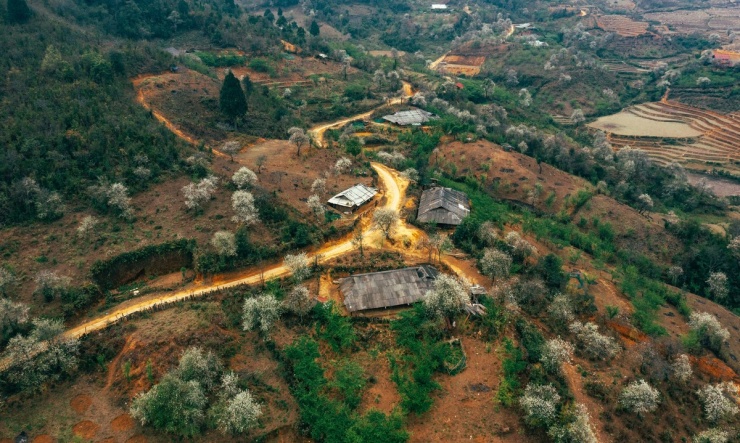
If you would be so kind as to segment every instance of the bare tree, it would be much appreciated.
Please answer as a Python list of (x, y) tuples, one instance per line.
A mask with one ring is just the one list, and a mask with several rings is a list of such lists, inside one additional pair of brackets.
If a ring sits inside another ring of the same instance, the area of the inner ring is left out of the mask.
[(301, 148), (310, 141), (304, 130), (300, 128), (296, 127), (291, 127), (288, 131), (289, 136), (289, 141), (295, 145), (297, 149), (297, 156), (300, 158)]
[(373, 215), (373, 225), (382, 231), (386, 239), (389, 239), (392, 234), (399, 219), (399, 215), (397, 211), (389, 208), (382, 208), (375, 211)]
[(260, 174), (267, 160), (267, 156), (265, 155), (261, 155), (259, 156), (258, 156), (255, 163), (258, 169), (257, 173)]
[(325, 212), (325, 208), (321, 201), (320, 196), (315, 194), (310, 196), (307, 200), (307, 205), (316, 218), (320, 221), (324, 216)]
[(358, 223), (354, 230), (353, 235), (351, 240), (353, 245), (359, 249), (361, 257), (364, 257), (364, 245), (365, 233), (360, 223)]

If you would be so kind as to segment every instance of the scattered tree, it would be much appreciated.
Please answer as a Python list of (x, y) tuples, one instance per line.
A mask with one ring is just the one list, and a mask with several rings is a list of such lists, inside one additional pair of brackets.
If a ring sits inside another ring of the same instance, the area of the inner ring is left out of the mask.
[(256, 165), (258, 169), (257, 173), (260, 174), (267, 160), (267, 159), (266, 155), (261, 155), (259, 156), (258, 156), (255, 162), (255, 166)]
[(684, 383), (688, 382), (691, 378), (693, 374), (689, 358), (686, 354), (679, 354), (676, 358), (671, 365), (671, 378), (676, 381), (680, 383)]
[(419, 173), (416, 169), (412, 168), (407, 168), (407, 169), (401, 172), (400, 175), (411, 182), (418, 182), (418, 181), (420, 177)]
[(295, 145), (297, 149), (297, 156), (300, 158), (301, 148), (309, 142), (309, 138), (306, 134), (303, 129), (296, 127), (291, 127), (288, 131), (289, 136), (289, 141)]
[(217, 422), (218, 427), (223, 433), (242, 434), (257, 426), (258, 420), (262, 413), (262, 408), (247, 389), (236, 394), (233, 398), (226, 400), (223, 409), (219, 415)]
[(556, 373), (560, 371), (561, 365), (564, 363), (570, 362), (573, 352), (573, 346), (568, 342), (559, 338), (555, 338), (547, 341), (543, 347), (540, 360), (546, 370), (552, 373)]
[(497, 249), (490, 248), (486, 248), (483, 255), (479, 261), (479, 265), (483, 274), (491, 278), (491, 284), (493, 284), (496, 279), (508, 277), (512, 263), (512, 259), (510, 255)]
[(526, 387), (522, 396), (519, 401), (520, 404), (525, 413), (525, 419), (530, 425), (547, 427), (555, 422), (557, 417), (558, 407), (560, 400), (560, 396), (554, 386), (550, 384), (546, 385), (538, 385), (531, 383)]
[(238, 154), (241, 151), (242, 147), (241, 143), (237, 141), (227, 141), (222, 145), (221, 150), (223, 153), (229, 155), (232, 163), (234, 162), (234, 155)]
[(184, 381), (172, 374), (166, 374), (159, 383), (146, 393), (141, 393), (134, 398), (130, 411), (132, 417), (140, 421), (141, 425), (148, 425), (166, 432), (187, 437), (191, 437), (199, 433), (206, 417), (204, 411), (207, 404), (207, 398), (201, 385), (197, 380)]
[(722, 326), (716, 317), (709, 313), (703, 312), (694, 312), (690, 314), (689, 325), (692, 334), (698, 343), (700, 345), (715, 352), (720, 351), (724, 342), (730, 338), (730, 334), (728, 330)]
[(550, 318), (556, 325), (563, 326), (567, 325), (575, 319), (575, 315), (573, 307), (573, 302), (570, 296), (566, 294), (558, 293), (554, 297), (547, 310)]
[(325, 212), (325, 208), (319, 196), (315, 194), (310, 196), (307, 200), (306, 204), (310, 210), (319, 221), (324, 217)]
[(641, 415), (655, 410), (658, 406), (660, 402), (660, 395), (657, 389), (653, 388), (645, 380), (639, 380), (631, 383), (623, 389), (619, 397), (619, 406), (628, 411)]
[(128, 191), (127, 187), (120, 183), (114, 183), (107, 189), (108, 205), (118, 211), (120, 217), (127, 219), (131, 219), (133, 216), (133, 209), (130, 202), (132, 200), (128, 196)]
[[(29, 307), (21, 303), (17, 303), (5, 298), (0, 298), (0, 344), (3, 343), (17, 332), (20, 326), (28, 322), (29, 318)], [(0, 267), (0, 272), (3, 270)]]
[(423, 300), (424, 306), (431, 315), (437, 317), (442, 317), (446, 319), (464, 310), (465, 307), (471, 303), (469, 283), (463, 280), (448, 275), (440, 274), (434, 282), (434, 288), (426, 293)]
[(59, 275), (56, 271), (42, 270), (36, 275), (35, 279), (36, 286), (34, 294), (42, 295), (46, 301), (51, 301), (58, 296), (60, 296), (64, 290), (66, 290), (71, 280), (69, 277)]
[(360, 223), (358, 223), (354, 230), (353, 235), (351, 240), (353, 245), (359, 249), (361, 257), (364, 257), (364, 245), (365, 233)]
[(316, 20), (312, 20), (312, 21), (309, 28), (309, 34), (314, 37), (318, 37), (320, 34), (320, 28)]
[[(0, 267), (0, 295), (7, 296), (12, 286), (14, 286), (17, 280), (14, 274), (6, 268)], [(0, 308), (0, 318), (2, 315), (2, 311)]]
[(711, 84), (711, 80), (707, 77), (698, 77), (695, 84), (701, 88), (706, 88)]
[(590, 358), (600, 360), (608, 360), (614, 357), (618, 352), (620, 348), (613, 338), (602, 334), (598, 332), (598, 326), (592, 322), (588, 322), (584, 324), (578, 321), (574, 321), (569, 327), (570, 332), (574, 334), (577, 338), (579, 347), (583, 350), (584, 354)]
[(188, 209), (200, 210), (204, 204), (212, 198), (218, 183), (218, 178), (214, 176), (210, 176), (200, 180), (198, 183), (191, 183), (183, 187), (182, 191), (185, 197), (185, 204)]
[(724, 382), (706, 386), (697, 390), (697, 394), (702, 402), (706, 420), (714, 423), (737, 414), (740, 410), (737, 405), (738, 397), (737, 387), (731, 382)]
[(729, 293), (728, 279), (726, 275), (722, 272), (712, 272), (706, 282), (708, 286), (708, 291), (711, 296), (713, 300), (720, 302), (725, 300)]
[(674, 286), (676, 285), (683, 274), (684, 273), (683, 269), (679, 266), (674, 265), (669, 268), (667, 272), (669, 278)]
[(238, 189), (244, 189), (253, 186), (258, 180), (257, 175), (250, 169), (246, 167), (242, 167), (232, 176), (232, 182), (236, 185)]
[(224, 79), (220, 92), (219, 104), (221, 112), (224, 114), (234, 122), (245, 114), (247, 110), (247, 104), (245, 96), (240, 83), (233, 73), (229, 70)]
[(211, 243), (216, 250), (219, 255), (226, 257), (236, 256), (237, 252), (236, 239), (234, 234), (228, 231), (219, 231), (214, 234)]
[(327, 191), (326, 186), (326, 180), (323, 178), (316, 178), (312, 184), (311, 187), (311, 191), (315, 194), (321, 196), (325, 195)]
[(696, 443), (728, 443), (730, 436), (728, 432), (718, 428), (713, 428), (703, 431), (695, 436), (694, 435), (693, 442)]
[(315, 301), (310, 295), (308, 288), (302, 285), (297, 285), (285, 296), (284, 303), (288, 310), (302, 317), (310, 312), (315, 303)]
[(642, 215), (647, 211), (649, 211), (653, 208), (654, 204), (652, 198), (647, 194), (641, 194), (638, 198), (638, 213)]
[(342, 157), (336, 161), (334, 168), (334, 172), (337, 176), (346, 172), (350, 169), (352, 165), (352, 161), (346, 157)]
[(275, 322), (279, 319), (281, 310), (281, 304), (271, 293), (259, 296), (245, 299), (243, 306), (243, 329), (246, 331), (258, 329), (266, 335)]
[(308, 260), (306, 253), (299, 253), (294, 255), (287, 254), (284, 258), (284, 265), (290, 272), (294, 280), (298, 282), (305, 280), (311, 273)]
[(373, 215), (373, 225), (382, 231), (386, 239), (389, 239), (395, 229), (396, 223), (398, 222), (399, 218), (398, 212), (389, 208), (382, 208), (375, 211)]
[(570, 119), (573, 124), (577, 126), (581, 125), (586, 120), (583, 112), (582, 109), (575, 109), (571, 115)]
[(232, 208), (235, 214), (232, 218), (233, 221), (239, 224), (250, 225), (258, 221), (258, 210), (255, 205), (253, 195), (247, 191), (239, 190), (232, 195)]
[(590, 415), (584, 404), (577, 404), (573, 413), (573, 421), (563, 426), (557, 425), (553, 426), (548, 430), (548, 434), (557, 442), (584, 443), (599, 443), (590, 423)]
[(217, 356), (211, 351), (205, 352), (202, 348), (196, 347), (190, 347), (183, 352), (180, 358), (178, 368), (173, 372), (179, 379), (186, 382), (195, 381), (199, 383), (202, 387), (209, 391), (217, 385), (221, 373), (223, 369), (222, 365)]

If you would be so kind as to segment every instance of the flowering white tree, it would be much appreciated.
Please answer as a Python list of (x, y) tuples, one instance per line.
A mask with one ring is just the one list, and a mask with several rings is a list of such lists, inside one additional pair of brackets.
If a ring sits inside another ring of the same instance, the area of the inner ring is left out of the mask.
[(536, 385), (530, 382), (527, 386), (519, 402), (525, 413), (525, 420), (531, 424), (548, 426), (554, 422), (557, 417), (557, 406), (560, 401), (560, 397), (554, 386), (550, 384), (544, 385)]
[(647, 194), (641, 194), (638, 198), (638, 214), (642, 214), (646, 211), (650, 211), (654, 205), (652, 198)]
[(218, 231), (212, 236), (211, 243), (219, 255), (226, 257), (235, 256), (237, 255), (237, 251), (235, 235), (228, 231)]
[(702, 88), (706, 88), (707, 87), (711, 84), (711, 80), (707, 77), (698, 77), (696, 81), (696, 85)]
[(717, 428), (713, 428), (711, 429), (705, 430), (693, 437), (693, 443), (728, 443), (730, 436), (728, 432), (724, 430)]
[(582, 109), (578, 109), (574, 110), (570, 117), (571, 122), (576, 125), (580, 125), (582, 123), (586, 120), (583, 112)]
[(419, 173), (416, 169), (412, 168), (407, 168), (406, 170), (402, 171), (400, 175), (404, 178), (412, 182), (416, 182), (420, 179)]
[(668, 276), (671, 280), (674, 286), (678, 283), (678, 281), (683, 274), (684, 273), (683, 269), (679, 266), (671, 266), (668, 270), (667, 272)]
[(218, 178), (214, 176), (210, 176), (200, 180), (198, 183), (191, 183), (183, 187), (182, 191), (185, 197), (185, 204), (188, 209), (200, 210), (206, 202), (210, 200), (218, 184)]
[(236, 185), (238, 189), (242, 189), (250, 187), (254, 185), (258, 180), (257, 175), (250, 169), (246, 167), (241, 167), (232, 177), (232, 182)]
[(724, 342), (729, 339), (730, 335), (729, 331), (723, 327), (716, 317), (711, 314), (704, 312), (694, 312), (690, 314), (689, 323), (689, 327), (696, 336), (701, 345), (716, 352), (720, 350)]
[(256, 427), (259, 418), (262, 414), (262, 410), (260, 405), (248, 390), (243, 390), (230, 399), (226, 401), (223, 409), (219, 415), (217, 422), (219, 428), (223, 433), (242, 434), (255, 427)]
[(729, 295), (728, 279), (725, 273), (721, 272), (712, 272), (706, 282), (708, 286), (708, 290), (714, 300), (722, 302)]
[(382, 208), (374, 211), (372, 221), (373, 225), (382, 231), (386, 239), (389, 239), (392, 234), (399, 219), (399, 215), (397, 211), (389, 208)]
[(645, 413), (654, 411), (660, 403), (660, 395), (658, 391), (643, 380), (639, 380), (631, 383), (623, 389), (619, 397), (619, 406), (631, 412), (637, 413), (639, 415)]
[(584, 324), (579, 321), (574, 321), (569, 327), (570, 332), (576, 336), (579, 345), (585, 355), (593, 359), (608, 360), (612, 358), (621, 350), (613, 338), (602, 334), (598, 332), (598, 326), (592, 322), (588, 322)]
[(553, 299), (548, 308), (547, 311), (551, 319), (558, 325), (567, 325), (575, 319), (575, 315), (571, 298), (566, 294), (558, 293)]
[(558, 425), (553, 426), (548, 430), (548, 434), (552, 437), (554, 441), (560, 442), (581, 443), (599, 443), (590, 423), (590, 415), (586, 407), (582, 404), (578, 403), (575, 407), (573, 414), (573, 421), (564, 426)]
[(143, 425), (150, 425), (156, 428), (186, 436), (192, 436), (199, 433), (205, 420), (205, 410), (207, 403), (207, 398), (202, 386), (197, 380), (184, 381), (173, 374), (166, 374), (159, 383), (154, 386), (147, 392), (138, 394), (133, 400), (130, 410), (131, 416)]
[(439, 317), (447, 317), (452, 316), (462, 311), (465, 307), (471, 303), (470, 294), (470, 286), (468, 282), (448, 275), (440, 274), (434, 282), (434, 286), (432, 290), (426, 292), (423, 301), (425, 307), (430, 314)]
[(530, 92), (526, 88), (522, 88), (519, 93), (520, 104), (525, 107), (529, 107), (532, 103), (532, 97)]
[(740, 410), (737, 405), (738, 395), (737, 387), (731, 382), (725, 382), (706, 386), (696, 391), (702, 403), (706, 419), (714, 423), (737, 414)]
[(509, 274), (512, 263), (512, 259), (510, 255), (497, 249), (490, 248), (486, 248), (483, 255), (479, 261), (479, 265), (483, 274), (491, 278), (492, 285), (497, 278), (506, 278)]
[(281, 310), (281, 304), (272, 293), (251, 298), (246, 298), (243, 305), (243, 329), (246, 331), (257, 329), (264, 333), (268, 332), (275, 322), (279, 319)]
[(130, 219), (133, 215), (133, 209), (131, 206), (131, 200), (128, 196), (128, 191), (127, 187), (120, 183), (113, 183), (107, 190), (108, 205), (116, 209), (119, 213), (120, 217), (127, 219)]
[(239, 224), (250, 225), (258, 221), (258, 210), (254, 203), (254, 198), (252, 194), (246, 191), (239, 190), (233, 193), (232, 198), (232, 208), (235, 214), (232, 218), (233, 221)]
[(729, 241), (728, 248), (739, 260), (740, 258), (740, 236), (736, 236)]
[(306, 253), (300, 253), (293, 255), (288, 254), (284, 258), (284, 266), (288, 268), (294, 280), (298, 282), (305, 280), (311, 273)]
[(84, 238), (88, 237), (95, 229), (99, 221), (96, 217), (88, 215), (81, 220), (80, 224), (76, 230), (77, 236)]
[(517, 258), (524, 259), (535, 253), (536, 253), (536, 248), (530, 243), (527, 240), (523, 239), (519, 233), (515, 231), (510, 231), (505, 237), (505, 241), (509, 246), (512, 250), (512, 252)]
[(10, 289), (15, 284), (17, 280), (15, 275), (8, 270), (0, 266), (0, 295), (7, 296)]
[(297, 285), (285, 296), (284, 303), (288, 310), (302, 317), (310, 311), (315, 303), (315, 300), (310, 296), (309, 289), (302, 285)]
[(0, 337), (12, 336), (19, 326), (28, 322), (29, 318), (29, 307), (21, 303), (17, 303), (5, 298), (0, 298)]
[(222, 145), (221, 150), (224, 154), (230, 155), (231, 162), (234, 162), (234, 155), (239, 153), (242, 147), (241, 143), (237, 141), (227, 141)]
[(339, 175), (345, 173), (351, 169), (352, 163), (350, 159), (345, 157), (341, 157), (341, 158), (337, 160), (334, 166), (334, 171), (335, 175)]
[(493, 246), (498, 238), (498, 231), (492, 222), (486, 221), (480, 225), (478, 230), (477, 235), (481, 242), (488, 246)]
[(217, 356), (211, 351), (206, 352), (201, 347), (188, 347), (181, 355), (177, 369), (173, 373), (180, 379), (186, 382), (195, 381), (208, 391), (215, 387), (218, 383), (223, 367)]
[(61, 292), (67, 288), (71, 281), (69, 277), (59, 275), (56, 271), (42, 270), (35, 276), (36, 289), (33, 293), (43, 295), (47, 301), (51, 301), (57, 296), (61, 294)]
[(689, 381), (692, 377), (693, 373), (688, 355), (682, 354), (678, 355), (671, 365), (671, 378), (676, 381), (680, 383), (685, 383)]
[(325, 212), (325, 208), (323, 204), (319, 195), (315, 194), (308, 198), (306, 203), (308, 207), (315, 217), (320, 220), (324, 217)]
[(326, 186), (326, 180), (323, 178), (318, 178), (316, 179), (315, 179), (311, 186), (311, 191), (315, 194), (320, 196), (326, 194), (327, 191)]
[(289, 141), (296, 146), (297, 150), (297, 156), (300, 158), (301, 148), (310, 141), (309, 137), (308, 137), (303, 129), (296, 127), (292, 127), (287, 130), (289, 137)]
[(562, 364), (570, 361), (573, 353), (573, 346), (568, 342), (559, 338), (555, 338), (547, 341), (543, 347), (540, 361), (545, 369), (552, 373), (559, 372)]
[(376, 155), (380, 160), (392, 166), (397, 167), (406, 160), (405, 156), (401, 153), (396, 151), (392, 152), (381, 151)]

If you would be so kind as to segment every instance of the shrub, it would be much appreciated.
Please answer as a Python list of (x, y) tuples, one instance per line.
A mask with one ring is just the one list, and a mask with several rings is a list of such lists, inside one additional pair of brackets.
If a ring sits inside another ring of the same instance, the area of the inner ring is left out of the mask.
[(548, 434), (557, 442), (580, 443), (599, 443), (590, 424), (590, 415), (586, 407), (582, 404), (577, 404), (573, 413), (572, 421), (565, 425), (556, 425), (550, 428)]
[(723, 344), (730, 336), (729, 331), (721, 325), (717, 318), (711, 314), (704, 312), (701, 313), (695, 312), (690, 315), (689, 324), (691, 331), (690, 339), (694, 339), (700, 345), (715, 352), (719, 352)]
[(559, 338), (555, 338), (547, 341), (542, 350), (541, 361), (546, 370), (552, 373), (559, 372), (562, 364), (570, 361), (573, 351), (573, 346), (568, 342)]
[(693, 372), (690, 363), (689, 358), (686, 354), (682, 354), (677, 357), (671, 365), (671, 378), (681, 383), (686, 383), (692, 376)]

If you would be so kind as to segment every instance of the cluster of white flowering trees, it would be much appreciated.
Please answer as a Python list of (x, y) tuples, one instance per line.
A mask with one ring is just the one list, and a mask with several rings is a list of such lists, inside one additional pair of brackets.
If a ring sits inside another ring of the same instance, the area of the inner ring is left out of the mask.
[(598, 443), (590, 422), (590, 416), (585, 406), (577, 403), (569, 410), (563, 410), (560, 404), (561, 398), (554, 386), (550, 384), (542, 385), (531, 383), (525, 389), (523, 395), (519, 398), (519, 403), (525, 413), (525, 421), (532, 426), (545, 428), (554, 441), (580, 443)]
[(168, 373), (147, 392), (141, 393), (134, 398), (130, 410), (132, 416), (145, 426), (151, 426), (169, 433), (186, 437), (191, 437), (200, 433), (207, 425), (209, 417), (213, 417), (216, 427), (225, 433), (242, 434), (255, 427), (262, 412), (260, 405), (248, 390), (239, 390), (238, 385), (238, 377), (232, 373), (224, 373), (222, 364), (214, 354), (196, 347), (185, 350), (180, 359), (178, 367)]

